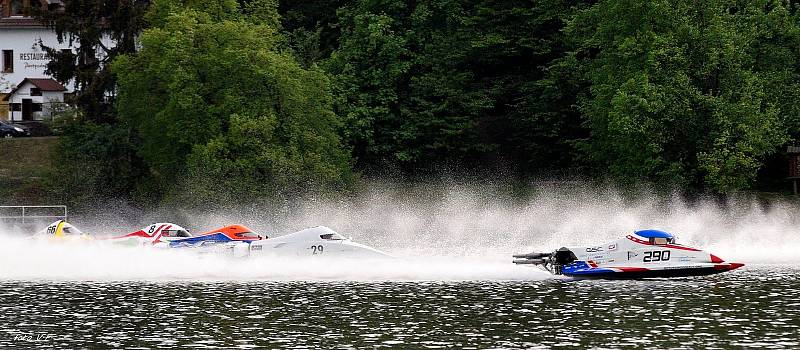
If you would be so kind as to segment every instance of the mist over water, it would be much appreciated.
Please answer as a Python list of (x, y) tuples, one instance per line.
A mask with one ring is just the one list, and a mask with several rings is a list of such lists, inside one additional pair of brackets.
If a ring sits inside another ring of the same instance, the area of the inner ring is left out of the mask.
[(259, 233), (274, 237), (317, 225), (326, 225), (358, 242), (389, 252), (399, 259), (381, 261), (244, 258), (240, 259), (182, 251), (113, 247), (95, 242), (58, 243), (34, 241), (9, 234), (0, 235), (0, 279), (57, 279), (82, 280), (172, 279), (365, 280), (519, 280), (551, 278), (538, 269), (511, 264), (511, 254), (534, 251), (550, 251), (563, 246), (598, 244), (621, 237), (635, 230), (647, 228), (663, 229), (677, 235), (679, 243), (710, 251), (726, 260), (755, 264), (800, 264), (800, 204), (787, 201), (774, 201), (767, 207), (753, 197), (731, 198), (724, 207), (711, 199), (688, 203), (677, 196), (665, 197), (647, 193), (623, 196), (619, 191), (582, 187), (541, 187), (524, 198), (515, 197), (502, 187), (457, 185), (404, 187), (390, 184), (376, 184), (357, 196), (336, 200), (313, 200), (269, 206), (242, 206), (238, 211), (196, 212), (172, 208), (144, 213), (122, 206), (105, 206), (93, 214), (71, 217), (69, 221), (84, 231), (96, 235), (116, 235), (128, 233), (155, 222), (174, 222), (197, 234), (230, 224), (244, 224)]

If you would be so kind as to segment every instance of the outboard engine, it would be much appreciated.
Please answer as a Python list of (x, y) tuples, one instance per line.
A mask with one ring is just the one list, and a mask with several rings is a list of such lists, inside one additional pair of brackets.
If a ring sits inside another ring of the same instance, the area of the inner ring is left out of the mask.
[(562, 247), (555, 252), (553, 258), (553, 264), (554, 274), (561, 274), (563, 266), (571, 263), (577, 260), (576, 255), (572, 251), (565, 247)]
[(519, 259), (512, 262), (516, 264), (540, 265), (553, 274), (562, 274), (562, 270), (563, 266), (567, 265), (577, 260), (577, 256), (572, 251), (565, 247), (563, 247), (551, 253), (534, 253), (515, 255), (513, 257)]

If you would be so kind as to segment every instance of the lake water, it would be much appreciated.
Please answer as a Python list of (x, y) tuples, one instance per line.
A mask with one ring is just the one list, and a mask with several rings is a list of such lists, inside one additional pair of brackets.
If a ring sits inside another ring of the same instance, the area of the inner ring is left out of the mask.
[[(380, 262), (346, 261), (334, 262), (246, 259), (238, 260), (153, 249), (117, 249), (95, 244), (38, 244), (0, 231), (0, 349), (145, 348), (523, 348), (767, 348), (800, 348), (800, 214), (800, 202), (788, 200), (765, 205), (751, 198), (733, 199), (722, 205), (713, 200), (689, 203), (650, 195), (630, 201), (610, 190), (542, 190), (524, 200), (506, 198), (484, 188), (410, 191), (405, 188), (373, 186), (368, 193), (346, 202), (312, 201), (292, 210), (238, 210), (232, 213), (203, 213), (120, 215), (110, 206), (98, 206), (98, 216), (81, 215), (72, 222), (91, 234), (124, 234), (153, 222), (174, 221), (196, 233), (239, 222), (271, 237), (316, 225), (328, 226), (360, 242), (403, 258)], [(728, 261), (748, 264), (739, 270), (712, 276), (664, 280), (620, 281), (573, 281), (556, 278), (534, 268), (511, 264), (512, 254), (611, 241), (641, 228), (660, 228), (677, 234), (680, 243), (706, 250)]]
[(634, 346), (652, 348), (728, 348), (737, 347), (800, 348), (800, 268), (794, 265), (750, 265), (735, 271), (713, 276), (664, 280), (619, 281), (587, 280), (576, 281), (522, 274), (522, 280), (319, 280), (209, 280), (203, 281), (175, 280), (91, 281), (69, 280), (0, 280), (0, 348), (232, 348), (529, 348), (589, 347), (618, 348)]

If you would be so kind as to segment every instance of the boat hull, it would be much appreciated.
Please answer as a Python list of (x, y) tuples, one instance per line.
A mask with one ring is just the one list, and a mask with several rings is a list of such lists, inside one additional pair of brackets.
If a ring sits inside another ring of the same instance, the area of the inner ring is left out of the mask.
[(565, 266), (561, 274), (569, 277), (585, 279), (630, 279), (663, 278), (701, 276), (711, 275), (736, 269), (744, 265), (739, 263), (724, 263), (722, 264), (710, 264), (679, 266), (673, 266), (658, 268), (628, 267), (585, 267), (575, 264), (579, 266)]

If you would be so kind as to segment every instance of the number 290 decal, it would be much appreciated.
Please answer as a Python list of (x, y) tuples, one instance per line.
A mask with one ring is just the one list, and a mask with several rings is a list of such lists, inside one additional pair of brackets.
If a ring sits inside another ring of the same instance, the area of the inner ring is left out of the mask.
[(643, 262), (647, 262), (668, 261), (670, 258), (671, 253), (668, 249), (664, 251), (648, 251), (644, 252), (644, 257)]

